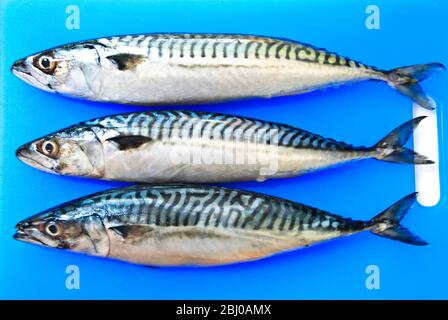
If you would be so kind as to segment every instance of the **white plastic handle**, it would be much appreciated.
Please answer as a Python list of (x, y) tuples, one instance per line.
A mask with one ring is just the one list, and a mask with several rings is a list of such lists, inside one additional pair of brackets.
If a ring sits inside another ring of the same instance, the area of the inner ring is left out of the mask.
[(419, 125), (413, 134), (414, 140), (414, 150), (418, 153), (424, 155), (435, 162), (435, 164), (427, 165), (415, 165), (415, 183), (416, 191), (419, 192), (418, 201), (421, 205), (429, 207), (437, 205), (440, 199), (440, 185), (438, 139), (437, 116), (436, 111), (427, 110), (414, 103), (413, 106), (413, 112), (414, 118), (420, 116), (428, 116)]

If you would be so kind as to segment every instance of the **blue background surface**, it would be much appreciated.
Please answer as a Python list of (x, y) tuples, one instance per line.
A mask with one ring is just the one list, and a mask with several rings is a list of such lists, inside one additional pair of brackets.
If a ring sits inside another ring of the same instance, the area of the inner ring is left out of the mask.
[[(189, 32), (240, 33), (279, 36), (313, 44), (385, 69), (406, 65), (436, 61), (447, 64), (448, 45), (445, 21), (448, 14), (448, 2), (440, 1), (265, 1), (101, 1), (72, 0), (68, 1), (1, 1), (1, 81), (0, 100), (1, 141), (0, 290), (0, 298), (151, 299), (226, 299), (332, 299), (448, 298), (446, 268), (448, 264), (446, 227), (448, 223), (447, 206), (444, 195), (446, 188), (446, 131), (442, 129), (448, 118), (446, 111), (448, 74), (438, 74), (424, 83), (424, 88), (438, 101), (439, 131), (442, 199), (436, 207), (426, 208), (416, 205), (403, 223), (431, 244), (425, 247), (414, 247), (365, 233), (259, 261), (222, 267), (154, 269), (30, 245), (12, 240), (16, 222), (51, 206), (94, 192), (125, 184), (46, 174), (25, 165), (16, 159), (14, 152), (20, 144), (80, 121), (104, 115), (142, 109), (134, 107), (87, 102), (45, 93), (26, 84), (12, 75), (9, 69), (14, 60), (54, 46), (85, 39), (118, 34), (154, 32)], [(341, 88), (291, 97), (186, 107), (190, 109), (229, 113), (286, 123), (354, 144), (371, 145), (392, 129), (413, 117), (411, 102), (382, 83), (366, 82)], [(233, 184), (229, 186), (267, 193), (312, 205), (349, 217), (367, 219), (414, 190), (414, 168), (410, 166), (368, 160), (296, 178)], [(365, 26), (365, 7), (373, 3), (381, 8), (381, 30), (368, 30)], [(81, 13), (81, 30), (67, 30), (65, 9), (68, 4), (78, 5)], [(380, 290), (365, 289), (366, 267), (373, 264), (381, 268)], [(80, 268), (80, 290), (67, 290), (65, 268), (72, 263)]]

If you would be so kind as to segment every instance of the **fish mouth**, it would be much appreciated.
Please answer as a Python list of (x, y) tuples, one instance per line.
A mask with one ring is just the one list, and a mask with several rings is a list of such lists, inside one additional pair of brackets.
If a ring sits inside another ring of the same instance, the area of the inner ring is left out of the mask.
[(21, 59), (14, 62), (14, 63), (11, 67), (11, 71), (14, 75), (23, 80), (27, 82), (29, 82), (32, 80), (28, 78), (32, 78), (34, 82), (35, 81), (34, 76), (33, 78), (31, 74), (28, 70), (28, 68), (26, 64), (25, 59)]
[(30, 72), (26, 62), (26, 59), (21, 59), (19, 60), (15, 61), (11, 68), (11, 72), (20, 79), (29, 84), (42, 90), (50, 92), (54, 92), (54, 90), (48, 85), (46, 85), (38, 81)]
[(48, 239), (39, 232), (32, 224), (25, 222), (21, 222), (16, 225), (16, 231), (14, 235), (13, 234), (13, 239), (24, 242), (38, 245), (48, 247), (59, 249), (69, 249), (70, 245), (67, 242)]
[(17, 75), (17, 73), (27, 73), (27, 67), (25, 61), (25, 59), (21, 59), (14, 62), (14, 63), (11, 67), (11, 71), (15, 74)]
[(26, 147), (22, 146), (22, 147), (18, 148), (16, 152), (16, 157), (21, 161), (30, 166), (45, 172), (52, 173), (56, 173), (53, 169), (53, 167), (48, 167), (44, 165), (29, 155), (29, 152), (28, 152)]
[(19, 226), (18, 227), (17, 225), (15, 234), (13, 236), (14, 239), (20, 241), (36, 244), (41, 245), (47, 245), (41, 241), (37, 238), (28, 233), (27, 231)]

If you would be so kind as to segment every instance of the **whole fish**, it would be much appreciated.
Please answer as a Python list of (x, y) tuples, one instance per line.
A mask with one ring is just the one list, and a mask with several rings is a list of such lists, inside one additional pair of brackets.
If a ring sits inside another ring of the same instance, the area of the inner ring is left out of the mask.
[(19, 159), (29, 165), (48, 172), (65, 175), (81, 176), (108, 180), (131, 181), (155, 183), (166, 182), (220, 182), (254, 180), (262, 181), (268, 178), (297, 176), (301, 174), (354, 160), (373, 158), (380, 160), (405, 163), (428, 164), (433, 162), (403, 146), (411, 135), (413, 130), (424, 117), (418, 117), (400, 126), (372, 147), (356, 147), (286, 125), (236, 116), (192, 111), (152, 111), (114, 115), (91, 120), (75, 125), (21, 146), (16, 152)]
[(266, 195), (217, 187), (188, 185), (140, 185), (97, 193), (62, 205), (31, 217), (17, 224), (14, 239), (55, 248), (66, 249), (98, 256), (114, 258), (138, 264), (158, 266), (202, 266), (221, 265), (258, 259), (281, 252), (308, 246), (320, 242), (369, 230), (377, 235), (415, 245), (428, 244), (399, 224), (415, 199), (415, 194), (410, 194), (369, 221), (352, 220), (298, 203)]
[(143, 34), (109, 37), (73, 43), (44, 51), (16, 61), (12, 67), (13, 73), (23, 80), (43, 90), (96, 101), (146, 105), (163, 104), (212, 102), (254, 97), (268, 97), (298, 94), (328, 87), (366, 80), (383, 81), (424, 108), (431, 109), (435, 107), (434, 101), (424, 93), (418, 83), (435, 70), (444, 69), (441, 63), (420, 64), (384, 71), (310, 45), (286, 39), (244, 35), (216, 34)]

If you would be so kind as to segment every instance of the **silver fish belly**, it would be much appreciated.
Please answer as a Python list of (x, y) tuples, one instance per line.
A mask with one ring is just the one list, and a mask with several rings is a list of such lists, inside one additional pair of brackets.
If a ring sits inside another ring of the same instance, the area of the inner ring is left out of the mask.
[(409, 195), (369, 221), (360, 221), (348, 219), (311, 207), (290, 201), (261, 194), (218, 187), (179, 185), (141, 185), (102, 192), (67, 203), (34, 216), (17, 224), (15, 238), (27, 242), (100, 256), (114, 258), (138, 264), (164, 266), (201, 266), (220, 265), (259, 259), (278, 253), (311, 245), (319, 242), (368, 230), (378, 235), (416, 245), (427, 244), (398, 223), (415, 200), (415, 194)]
[(386, 161), (421, 164), (429, 164), (433, 162), (403, 146), (423, 117), (409, 121), (393, 131), (374, 146), (370, 147), (357, 147), (286, 125), (236, 116), (203, 112), (183, 111), (154, 111), (122, 114), (95, 119), (73, 126), (24, 145), (18, 149), (17, 154), (20, 160), (36, 168), (58, 174), (82, 176), (110, 180), (146, 182), (152, 183), (169, 182), (220, 182), (254, 180), (262, 181), (269, 178), (291, 177), (354, 160), (372, 158)]
[(194, 34), (147, 34), (101, 38), (67, 45), (45, 51), (17, 61), (12, 68), (13, 72), (25, 81), (44, 90), (92, 100), (144, 105), (211, 102), (254, 97), (267, 97), (297, 94), (333, 86), (370, 79), (384, 81), (426, 108), (434, 108), (434, 102), (422, 92), (417, 82), (428, 76), (430, 71), (445, 68), (437, 63), (395, 69), (391, 71), (383, 71), (348, 58), (292, 40), (244, 35)]

